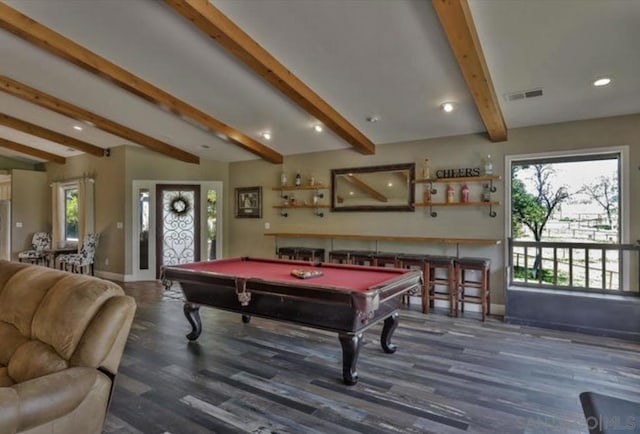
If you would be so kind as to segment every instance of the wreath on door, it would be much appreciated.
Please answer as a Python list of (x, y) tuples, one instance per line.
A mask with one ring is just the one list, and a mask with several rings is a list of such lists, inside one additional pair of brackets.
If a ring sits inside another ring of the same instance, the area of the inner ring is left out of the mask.
[(170, 202), (169, 206), (169, 210), (174, 216), (179, 217), (186, 215), (191, 209), (191, 205), (187, 199), (180, 195), (176, 195)]

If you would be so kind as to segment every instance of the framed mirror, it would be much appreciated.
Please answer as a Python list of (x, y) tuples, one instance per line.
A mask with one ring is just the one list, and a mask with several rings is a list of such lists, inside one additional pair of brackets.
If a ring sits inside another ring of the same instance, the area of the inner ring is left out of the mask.
[(331, 210), (336, 212), (349, 211), (414, 211), (414, 190), (413, 185), (415, 174), (415, 163), (338, 169), (331, 170)]

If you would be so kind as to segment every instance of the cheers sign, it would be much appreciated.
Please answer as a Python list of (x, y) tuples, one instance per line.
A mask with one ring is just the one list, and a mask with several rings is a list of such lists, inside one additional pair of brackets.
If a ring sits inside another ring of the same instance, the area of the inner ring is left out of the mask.
[(457, 169), (441, 169), (436, 171), (436, 178), (452, 178), (473, 177), (477, 177), (481, 176), (480, 168), (461, 168)]

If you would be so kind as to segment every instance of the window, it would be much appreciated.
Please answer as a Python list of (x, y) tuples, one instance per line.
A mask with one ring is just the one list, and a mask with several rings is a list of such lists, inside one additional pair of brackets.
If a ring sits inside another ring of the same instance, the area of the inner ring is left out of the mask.
[(547, 287), (607, 291), (623, 289), (624, 238), (623, 218), (621, 152), (584, 155), (569, 155), (511, 160), (511, 179), (510, 202), (511, 214), (510, 229), (511, 283)]
[(64, 238), (66, 242), (78, 242), (78, 186), (68, 186), (63, 188), (64, 212)]

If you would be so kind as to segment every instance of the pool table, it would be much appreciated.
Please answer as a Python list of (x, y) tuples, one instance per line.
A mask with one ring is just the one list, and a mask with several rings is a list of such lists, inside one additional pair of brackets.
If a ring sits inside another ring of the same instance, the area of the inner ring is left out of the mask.
[[(382, 268), (285, 260), (243, 257), (163, 267), (163, 279), (168, 286), (173, 281), (179, 282), (185, 297), (184, 313), (193, 330), (186, 336), (190, 340), (197, 340), (202, 330), (199, 312), (200, 305), (241, 313), (243, 322), (248, 323), (252, 315), (337, 332), (342, 347), (344, 384), (355, 385), (358, 378), (356, 367), (363, 331), (380, 321), (385, 320), (381, 335), (381, 347), (387, 353), (394, 353), (397, 347), (391, 343), (391, 337), (398, 324), (398, 312), (403, 294), (416, 292), (421, 288), (422, 276), (420, 271), (389, 268)], [(293, 269), (318, 270), (322, 272), (321, 276), (303, 279), (290, 275)]]

